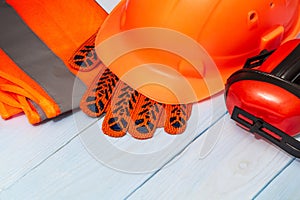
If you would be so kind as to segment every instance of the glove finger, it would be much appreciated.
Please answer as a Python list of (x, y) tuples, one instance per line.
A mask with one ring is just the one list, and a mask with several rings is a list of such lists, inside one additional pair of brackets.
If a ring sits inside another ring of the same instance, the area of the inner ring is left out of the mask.
[(183, 104), (181, 105), (167, 105), (165, 106), (166, 112), (166, 117), (165, 126), (164, 128), (166, 132), (173, 135), (178, 134), (180, 134), (184, 132), (186, 128), (187, 124), (187, 119), (188, 121), (190, 114), (191, 116), (191, 111), (192, 105), (190, 104), (187, 105)]
[(136, 106), (137, 100), (136, 102), (137, 95), (138, 97), (138, 92), (133, 89), (122, 81), (119, 81), (118, 85), (115, 90), (112, 97), (111, 102), (107, 108), (107, 111), (103, 122), (102, 129), (104, 133), (110, 136), (115, 137), (121, 137), (125, 135), (128, 129), (131, 120), (130, 116)]
[(107, 107), (110, 102), (112, 95), (113, 92), (119, 80), (117, 76), (112, 73), (108, 68), (103, 68), (103, 73), (100, 72), (96, 77), (93, 82), (87, 90), (86, 92), (83, 96), (80, 105), (81, 110), (91, 117), (99, 117), (105, 112)]
[(93, 70), (96, 67), (101, 63), (101, 61), (98, 57), (95, 50), (95, 39), (97, 35), (97, 32), (94, 34), (87, 40), (78, 48), (70, 59), (69, 62), (72, 68), (76, 70), (85, 72)]
[(134, 111), (131, 117), (132, 121), (129, 126), (128, 132), (135, 138), (140, 139), (147, 139), (153, 137), (153, 136), (158, 124), (159, 124), (159, 120), (163, 110), (162, 104), (159, 103), (148, 98), (143, 95), (139, 94), (138, 101)]

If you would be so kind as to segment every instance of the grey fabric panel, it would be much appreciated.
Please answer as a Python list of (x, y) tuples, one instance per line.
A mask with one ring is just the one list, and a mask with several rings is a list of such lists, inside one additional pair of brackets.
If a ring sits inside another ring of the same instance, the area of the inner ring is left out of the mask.
[[(66, 67), (62, 61), (39, 39), (21, 19), (10, 5), (0, 3), (0, 46), (11, 59), (27, 74), (41, 86), (42, 86), (47, 93), (58, 103), (62, 113), (71, 110), (73, 103), (73, 107), (77, 107), (79, 105), (80, 99), (86, 89), (84, 84), (77, 79)], [(76, 79), (76, 90), (77, 97), (72, 99), (73, 86)]]
[(47, 119), (47, 117), (45, 113), (38, 104), (33, 101), (29, 99), (28, 100), (30, 103), (35, 109), (36, 110), (40, 117), (41, 121), (43, 121)]

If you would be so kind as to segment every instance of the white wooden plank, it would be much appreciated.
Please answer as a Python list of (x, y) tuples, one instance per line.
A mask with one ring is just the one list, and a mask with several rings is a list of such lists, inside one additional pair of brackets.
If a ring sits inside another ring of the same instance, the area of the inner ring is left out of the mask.
[[(83, 132), (70, 143), (50, 157), (44, 162), (32, 170), (25, 176), (9, 188), (2, 192), (0, 198), (9, 199), (9, 198), (36, 199), (43, 197), (43, 199), (96, 199), (100, 198), (119, 199), (125, 197), (138, 187), (154, 173), (154, 171), (163, 166), (177, 154), (198, 135), (216, 120), (225, 113), (225, 110), (222, 93), (212, 100), (205, 101), (200, 104), (194, 109), (189, 128), (186, 133), (179, 136), (170, 136), (165, 133), (156, 134), (154, 138), (146, 141), (136, 140), (129, 136), (117, 139), (104, 136), (100, 129), (101, 122), (94, 124)], [(94, 137), (95, 133), (94, 143), (85, 144), (83, 135)], [(103, 155), (95, 155), (95, 149)], [(80, 118), (74, 121), (81, 122)], [(101, 140), (105, 140), (104, 144)]]
[(110, 13), (113, 9), (120, 1), (121, 0), (96, 0), (96, 2), (100, 4), (106, 12)]
[[(21, 199), (23, 200), (48, 199), (120, 199), (126, 195), (140, 184), (148, 175), (129, 174), (116, 171), (101, 164), (91, 157), (84, 148), (81, 143), (79, 138), (76, 138), (65, 148), (57, 153), (43, 164), (31, 172), (30, 175), (25, 177), (17, 183), (11, 188), (4, 191), (0, 194), (0, 199)], [(97, 131), (98, 127), (94, 125), (95, 131)]]
[(210, 128), (208, 132), (212, 133), (219, 131), (219, 127), (222, 126), (222, 135), (218, 143), (210, 154), (205, 159), (200, 159), (199, 147), (202, 145), (203, 141), (202, 137), (195, 141), (189, 148), (170, 164), (160, 171), (151, 179), (131, 195), (129, 199), (249, 199), (255, 196), (272, 178), (275, 175), (290, 162), (292, 158), (275, 147), (269, 144), (264, 141), (255, 139), (253, 135), (245, 131), (238, 127), (227, 116), (217, 123), (214, 127)]
[(89, 126), (97, 120), (86, 117), (83, 113), (79, 112), (76, 114), (59, 118), (60, 119), (51, 120), (40, 125), (34, 126), (29, 124), (25, 116), (19, 116), (9, 120), (8, 121), (0, 120), (0, 174), (0, 190), (7, 188), (23, 176), (49, 156), (66, 143), (73, 137), (78, 134), (84, 127), (78, 127), (74, 118), (74, 116), (81, 117), (82, 121), (81, 125)]
[(261, 193), (259, 193), (256, 199), (259, 200), (271, 199), (276, 200), (288, 199), (289, 200), (299, 200), (300, 196), (299, 184), (300, 180), (300, 164), (299, 160), (295, 160), (274, 179)]

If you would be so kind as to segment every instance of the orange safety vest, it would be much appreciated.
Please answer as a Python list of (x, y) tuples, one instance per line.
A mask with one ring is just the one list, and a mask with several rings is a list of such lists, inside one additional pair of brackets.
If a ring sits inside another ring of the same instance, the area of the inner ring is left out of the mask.
[[(85, 85), (90, 83), (97, 72), (97, 69), (91, 71), (80, 75), (78, 79), (75, 75), (78, 73), (68, 63), (69, 59), (78, 47), (82, 43), (99, 28), (107, 14), (94, 0), (71, 0), (66, 3), (59, 0), (29, 0), (25, 3), (17, 0), (2, 0), (0, 3), (0, 24), (1, 28), (0, 35), (0, 112), (2, 117), (6, 119), (19, 113), (24, 112), (32, 124), (38, 123), (48, 118), (52, 118), (69, 111), (74, 107), (78, 107), (81, 96), (86, 89)], [(75, 88), (77, 96), (74, 97), (73, 92)], [(76, 88), (73, 87), (76, 81)]]

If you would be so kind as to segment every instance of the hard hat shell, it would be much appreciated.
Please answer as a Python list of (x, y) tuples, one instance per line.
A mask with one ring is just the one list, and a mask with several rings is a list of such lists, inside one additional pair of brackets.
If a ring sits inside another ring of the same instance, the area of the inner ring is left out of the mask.
[[(204, 99), (223, 90), (223, 85), (218, 82), (224, 83), (231, 74), (242, 66), (246, 59), (257, 54), (263, 50), (276, 48), (283, 42), (297, 36), (300, 29), (299, 0), (273, 0), (269, 1), (255, 0), (245, 2), (236, 0), (212, 0), (208, 1), (190, 0), (167, 0), (163, 1), (153, 0), (123, 0), (111, 13), (101, 27), (96, 40), (96, 45), (100, 46), (112, 37), (130, 30), (145, 28), (154, 28), (175, 31), (179, 34), (192, 40), (199, 45), (200, 54), (198, 58), (202, 63), (198, 66), (194, 66), (192, 61), (181, 55), (176, 55), (170, 48), (155, 49), (148, 46), (133, 49), (130, 53), (128, 49), (123, 55), (118, 55), (116, 59), (110, 62), (106, 62), (108, 54), (115, 53), (122, 47), (130, 48), (133, 43), (141, 43), (149, 37), (155, 43), (167, 41), (174, 44), (178, 43), (168, 32), (161, 34), (154, 40), (151, 31), (147, 34), (138, 34), (133, 31), (130, 37), (124, 37), (111, 45), (109, 47), (96, 49), (99, 56), (110, 69), (121, 78), (125, 76), (124, 81), (145, 95), (159, 102), (172, 104), (177, 103), (190, 103)], [(206, 75), (208, 70), (216, 66), (220, 73), (220, 77), (215, 73), (215, 79)], [(143, 64), (144, 73), (136, 73), (132, 76), (126, 76)], [(187, 54), (194, 50), (189, 45), (185, 46), (186, 42), (179, 43)], [(154, 79), (160, 79), (168, 76), (165, 81), (160, 82)], [(169, 67), (168, 71), (162, 66), (158, 67), (157, 63)], [(181, 95), (176, 92), (181, 84)], [(184, 90), (188, 84), (191, 89)]]

